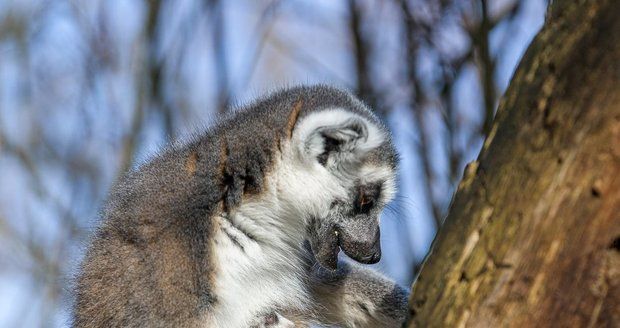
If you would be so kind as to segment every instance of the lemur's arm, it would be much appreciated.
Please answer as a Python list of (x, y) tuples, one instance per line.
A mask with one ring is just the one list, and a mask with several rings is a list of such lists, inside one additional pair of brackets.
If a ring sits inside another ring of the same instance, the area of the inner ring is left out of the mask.
[(374, 271), (357, 264), (347, 261), (340, 261), (337, 270), (330, 271), (318, 266), (313, 267), (309, 285), (318, 306), (313, 314), (320, 323), (342, 327), (400, 327), (405, 318), (407, 309), (408, 292), (391, 281)]

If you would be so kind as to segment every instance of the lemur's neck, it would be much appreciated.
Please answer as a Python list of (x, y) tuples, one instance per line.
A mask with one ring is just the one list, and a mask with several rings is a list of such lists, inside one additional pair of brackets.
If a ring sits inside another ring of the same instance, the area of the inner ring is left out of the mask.
[(305, 224), (299, 217), (289, 217), (281, 211), (275, 210), (262, 202), (244, 202), (237, 208), (229, 213), (223, 213), (220, 225), (221, 230), (232, 242), (232, 244), (243, 249), (254, 246), (276, 252), (281, 251), (285, 252), (289, 255), (296, 250), (300, 250), (306, 237), (306, 231)]
[(238, 247), (249, 247), (272, 257), (281, 257), (285, 259), (293, 260), (292, 256), (303, 256), (304, 248), (304, 241), (307, 237), (308, 230), (306, 217), (307, 213), (299, 210), (300, 206), (283, 191), (290, 189), (292, 185), (291, 180), (304, 178), (290, 172), (295, 172), (294, 165), (291, 161), (294, 157), (289, 145), (282, 143), (280, 156), (275, 156), (271, 173), (262, 178), (261, 192), (254, 195), (246, 195), (239, 205), (227, 212), (222, 214), (222, 229), (226, 236), (233, 241), (234, 245)]

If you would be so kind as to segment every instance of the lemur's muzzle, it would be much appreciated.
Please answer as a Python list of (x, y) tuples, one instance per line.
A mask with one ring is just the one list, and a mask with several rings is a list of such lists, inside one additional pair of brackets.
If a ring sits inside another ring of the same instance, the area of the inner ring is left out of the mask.
[(358, 262), (366, 264), (373, 264), (378, 262), (381, 258), (380, 233), (379, 226), (377, 222), (373, 220), (369, 223), (368, 220), (353, 220), (349, 222), (344, 222), (335, 229), (338, 236), (338, 244), (345, 254)]
[(309, 239), (312, 252), (316, 260), (324, 267), (333, 270), (337, 268), (338, 258), (338, 254), (341, 248), (346, 255), (359, 262), (366, 264), (373, 264), (378, 262), (381, 258), (380, 233), (378, 219), (364, 215), (360, 215), (355, 217), (342, 217), (336, 220), (330, 220), (326, 219), (322, 220), (314, 219), (309, 228), (310, 237)]

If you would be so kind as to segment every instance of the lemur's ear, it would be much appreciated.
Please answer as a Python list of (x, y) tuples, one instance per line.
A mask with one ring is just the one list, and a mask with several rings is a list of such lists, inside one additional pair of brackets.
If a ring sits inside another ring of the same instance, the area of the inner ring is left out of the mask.
[(339, 122), (332, 123), (325, 121), (323, 125), (316, 126), (307, 136), (303, 142), (303, 150), (306, 156), (316, 159), (321, 165), (326, 166), (331, 157), (338, 157), (338, 155), (348, 156), (354, 154), (357, 148), (368, 140), (368, 127), (366, 122), (362, 119), (351, 114), (347, 119)]

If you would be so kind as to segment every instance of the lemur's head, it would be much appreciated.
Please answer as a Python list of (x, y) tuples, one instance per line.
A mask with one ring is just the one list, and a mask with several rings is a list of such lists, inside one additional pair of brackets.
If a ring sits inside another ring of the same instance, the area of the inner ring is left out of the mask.
[(337, 256), (340, 249), (350, 257), (357, 261), (369, 264), (379, 262), (381, 255), (379, 223), (379, 217), (384, 207), (393, 197), (396, 191), (395, 182), (397, 157), (388, 131), (370, 111), (359, 101), (351, 97), (350, 107), (330, 107), (310, 112), (297, 120), (291, 134), (291, 160), (286, 179), (288, 203), (299, 213), (303, 215), (308, 239), (315, 257), (322, 266), (332, 269), (337, 267)]

